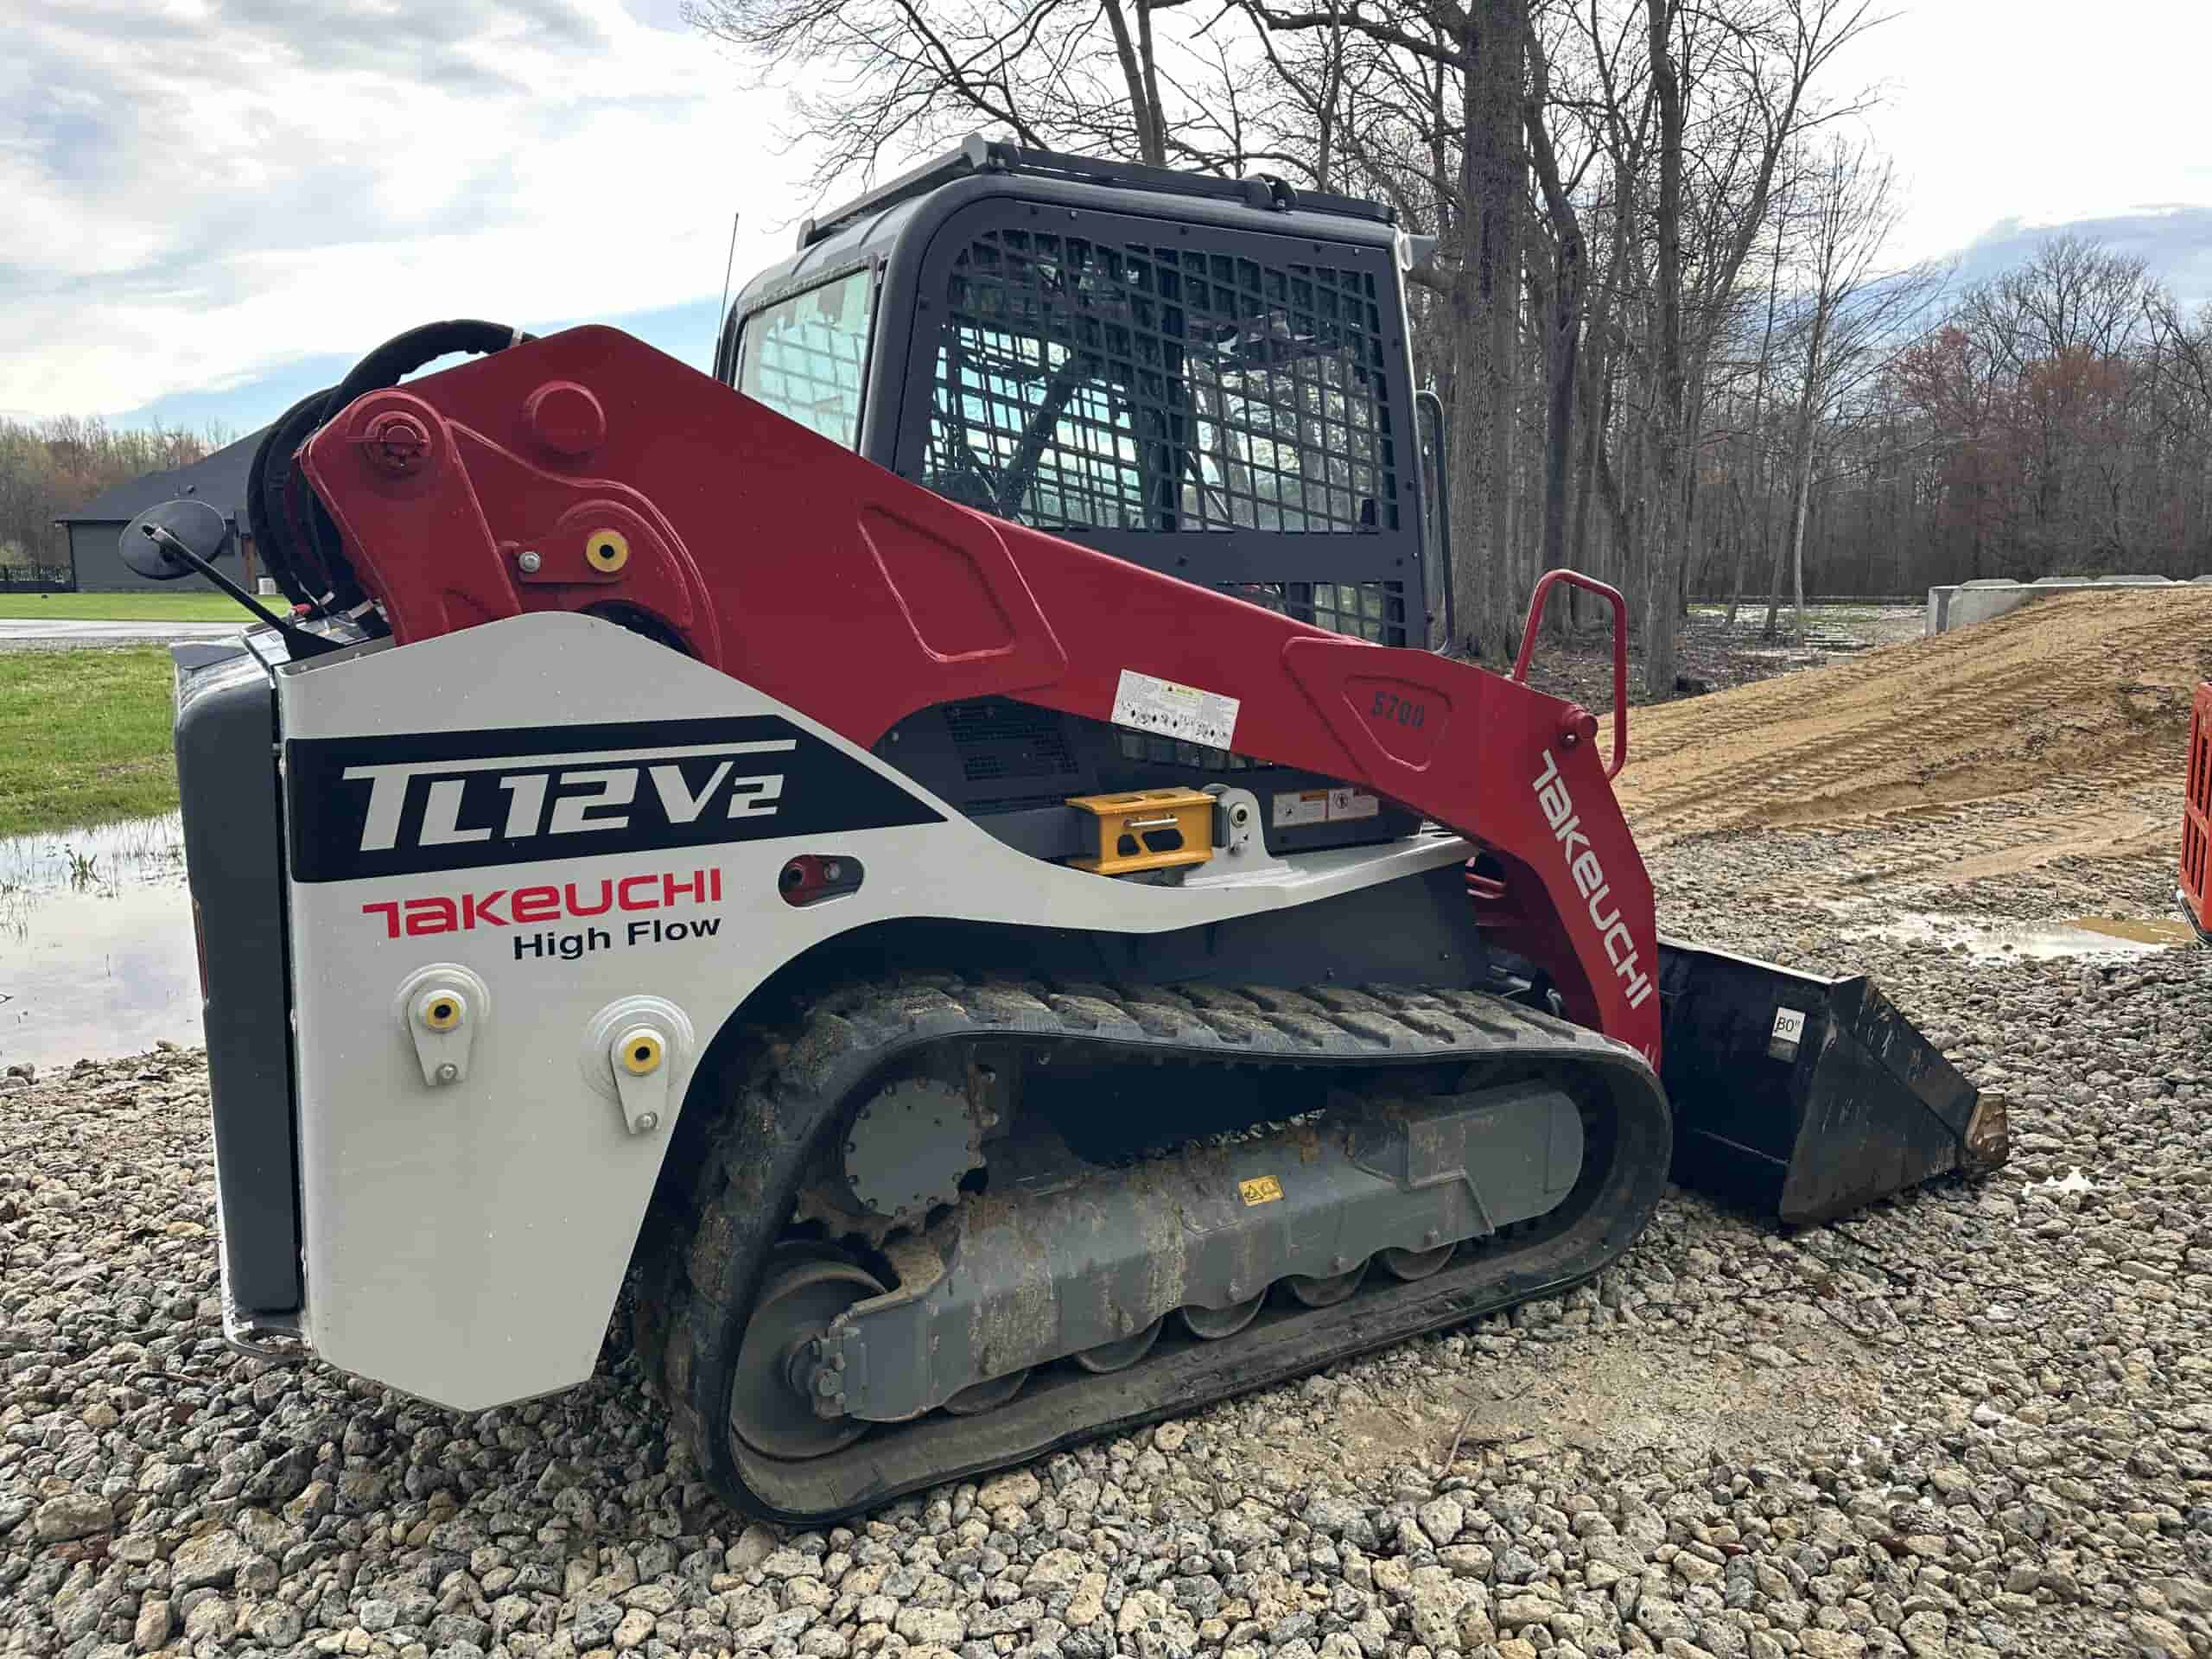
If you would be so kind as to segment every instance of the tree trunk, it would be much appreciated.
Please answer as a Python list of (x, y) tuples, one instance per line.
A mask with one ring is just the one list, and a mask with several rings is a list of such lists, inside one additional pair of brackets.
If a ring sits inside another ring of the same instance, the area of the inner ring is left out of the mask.
[[(1770, 268), (1770, 291), (1756, 384), (1750, 448), (1752, 494), (1760, 503), (1761, 529), (1764, 533), (1767, 514), (1766, 497), (1762, 487), (1765, 443), (1764, 423), (1765, 397), (1771, 361), (1771, 350), (1778, 296), (1779, 273), (1783, 256), (1783, 239), (1777, 226), (1774, 258)], [(1735, 577), (1726, 617), (1727, 630), (1733, 632), (1745, 580), (1749, 540), (1747, 536), (1738, 545)]]
[(1735, 546), (1728, 600), (1726, 609), (1724, 632), (1732, 632), (1741, 604), (1747, 574), (1749, 539), (1745, 520), (1747, 516), (1739, 502), (1735, 530)]
[[(1769, 536), (1772, 550), (1769, 600), (1761, 634), (1763, 639), (1771, 640), (1777, 637), (1789, 535), (1786, 523), (1780, 532)], [(1793, 493), (1789, 511), (1794, 516), (1796, 505)]]
[(1652, 526), (1643, 590), (1645, 650), (1644, 693), (1649, 701), (1672, 696), (1678, 671), (1678, 620), (1675, 605), (1676, 560), (1681, 556), (1685, 503), (1682, 482), (1686, 378), (1682, 346), (1681, 240), (1684, 117), (1682, 92), (1671, 52), (1672, 0), (1647, 0), (1652, 83), (1660, 112), (1660, 182), (1655, 227), (1657, 234), (1657, 396), (1652, 415)]
[(1580, 399), (1581, 412), (1580, 452), (1576, 463), (1576, 476), (1571, 537), (1571, 568), (1587, 572), (1591, 568), (1590, 528), (1592, 499), (1596, 488), (1595, 473), (1599, 444), (1602, 440), (1604, 420), (1599, 408), (1603, 394), (1599, 390), (1607, 377), (1604, 354), (1593, 340), (1592, 351), (1587, 354), (1588, 368)]
[[(1827, 295), (1821, 295), (1816, 304), (1808, 352), (1805, 376), (1796, 418), (1792, 518), (1787, 538), (1790, 564), (1795, 572), (1796, 631), (1801, 645), (1804, 632), (1802, 558), (1805, 526), (1813, 465), (1815, 429), (1823, 397), (1826, 336), (1828, 320)], [(1780, 596), (1782, 550), (1777, 549), (1776, 607)], [(1774, 626), (1774, 607), (1770, 607), (1767, 632), (1771, 635)]]
[(1677, 615), (1687, 618), (1694, 556), (1700, 548), (1700, 469), (1697, 462), (1703, 439), (1707, 379), (1705, 362), (1701, 355), (1691, 376), (1684, 438), (1685, 461), (1682, 556), (1679, 563), (1677, 579)]
[[(1548, 391), (1541, 567), (1547, 572), (1566, 565), (1568, 474), (1572, 459), (1580, 342), (1586, 298), (1588, 251), (1577, 212), (1563, 182), (1548, 127), (1548, 70), (1540, 43), (1531, 31), (1524, 35), (1529, 73), (1522, 120), (1555, 242), (1547, 341)], [(1559, 613), (1559, 627), (1564, 632), (1571, 618), (1573, 589), (1568, 589), (1570, 605)]]
[(1804, 547), (1814, 459), (1810, 437), (1808, 432), (1796, 480), (1796, 500), (1794, 531), (1791, 537), (1796, 643), (1802, 647), (1807, 633), (1804, 578)]
[(1477, 314), (1472, 272), (1462, 272), (1454, 280), (1441, 311), (1449, 334), (1447, 404), (1452, 412), (1454, 440), (1447, 453), (1453, 544), (1451, 553), (1453, 611), (1458, 636), (1446, 649), (1478, 656), (1496, 646), (1498, 629), (1490, 607), (1485, 565), (1492, 552), (1490, 527), (1491, 498), (1502, 482), (1491, 469), (1487, 442), (1489, 405), (1485, 396), (1486, 337)]
[(1470, 198), (1479, 214), (1478, 283), (1483, 291), (1488, 347), (1483, 393), (1487, 407), (1487, 459), (1495, 481), (1489, 504), (1490, 633), (1504, 656), (1512, 653), (1521, 610), (1513, 524), (1513, 467), (1517, 407), (1523, 176), (1521, 137), (1522, 28), (1517, 0), (1482, 0), (1467, 146), (1474, 153), (1477, 189)]
[(1159, 101), (1156, 69), (1152, 60), (1152, 39), (1147, 0), (1135, 0), (1142, 48), (1132, 36), (1123, 0), (1103, 0), (1114, 39), (1115, 48), (1125, 82), (1142, 161), (1155, 167), (1166, 165), (1164, 126)]
[(1513, 11), (1519, 0), (1483, 0), (1463, 35), (1459, 66), (1466, 137), (1460, 151), (1459, 194), (1465, 209), (1453, 226), (1456, 257), (1444, 308), (1450, 320), (1455, 441), (1452, 454), (1454, 595), (1461, 647), (1494, 656), (1512, 650), (1510, 495), (1519, 283), (1520, 28)]

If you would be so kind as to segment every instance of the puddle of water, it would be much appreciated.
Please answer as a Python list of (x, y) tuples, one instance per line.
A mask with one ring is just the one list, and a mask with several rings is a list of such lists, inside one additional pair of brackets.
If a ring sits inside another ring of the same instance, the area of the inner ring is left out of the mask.
[(2106, 917), (2086, 917), (2073, 918), (2063, 925), (2081, 931), (2159, 947), (2194, 944), (2196, 936), (2187, 921), (2179, 918), (2141, 919)]
[(2069, 957), (2136, 958), (2194, 943), (2194, 934), (2184, 921), (2083, 916), (2044, 925), (1991, 927), (1948, 915), (1906, 913), (1877, 926), (1859, 931), (1859, 937), (1875, 937), (1898, 942), (1931, 944), (1946, 949), (1961, 948), (1973, 960), (2049, 961)]
[(41, 1067), (142, 1051), (163, 1039), (196, 1046), (202, 1035), (197, 964), (184, 874), (180, 819), (174, 814), (87, 830), (0, 840), (0, 1065), (25, 1061)]

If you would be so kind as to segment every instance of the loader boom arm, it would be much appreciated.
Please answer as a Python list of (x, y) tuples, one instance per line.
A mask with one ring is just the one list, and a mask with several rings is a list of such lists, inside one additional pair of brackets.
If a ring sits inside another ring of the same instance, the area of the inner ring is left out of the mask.
[(300, 460), (400, 645), (534, 610), (586, 610), (625, 620), (774, 695), (855, 743), (872, 747), (902, 717), (935, 704), (995, 695), (1122, 725), (1132, 697), (1159, 709), (1190, 702), (1192, 740), (1369, 787), (1482, 844), (1505, 871), (1483, 890), (1500, 940), (1550, 975), (1573, 1017), (1659, 1062), (1656, 928), (1649, 878), (1609, 785), (1589, 713), (1512, 680), (1425, 652), (1371, 645), (941, 499), (615, 330), (588, 326), (356, 400), (304, 446)]

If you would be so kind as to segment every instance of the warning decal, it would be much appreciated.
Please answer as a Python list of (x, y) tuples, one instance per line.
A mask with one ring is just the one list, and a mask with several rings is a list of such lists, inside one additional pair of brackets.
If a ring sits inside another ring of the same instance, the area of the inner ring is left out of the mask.
[(1126, 669), (1121, 674), (1110, 719), (1114, 724), (1213, 748), (1230, 749), (1240, 705), (1236, 698)]
[(1379, 814), (1379, 800), (1376, 796), (1351, 788), (1337, 788), (1328, 791), (1327, 816), (1331, 823), (1373, 817)]
[(1378, 797), (1351, 787), (1278, 791), (1272, 798), (1272, 827), (1281, 829), (1376, 817), (1381, 810)]

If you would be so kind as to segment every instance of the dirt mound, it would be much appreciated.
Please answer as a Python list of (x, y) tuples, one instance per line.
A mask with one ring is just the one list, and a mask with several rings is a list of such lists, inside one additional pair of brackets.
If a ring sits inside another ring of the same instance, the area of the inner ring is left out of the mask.
[(2212, 589), (2056, 595), (1990, 622), (1929, 639), (1878, 648), (1849, 662), (1633, 713), (1630, 764), (1617, 785), (1642, 844), (1653, 849), (1700, 836), (1911, 818), (1951, 824), (1958, 833), (1935, 838), (1946, 861), (1982, 863), (1990, 873), (2081, 851), (2141, 851), (2176, 837), (2190, 700), (2196, 683), (2212, 677)]

